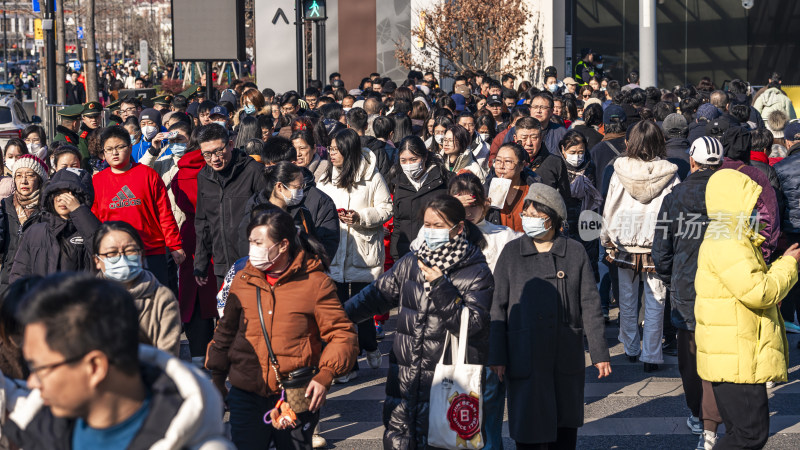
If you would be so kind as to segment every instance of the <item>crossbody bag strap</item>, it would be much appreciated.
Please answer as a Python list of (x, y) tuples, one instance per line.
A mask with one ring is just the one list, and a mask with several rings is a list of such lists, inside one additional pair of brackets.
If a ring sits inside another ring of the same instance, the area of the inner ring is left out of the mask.
[(617, 150), (615, 146), (610, 143), (610, 141), (602, 141), (617, 155), (615, 156), (620, 156), (621, 154), (622, 153), (618, 150)]
[(263, 308), (261, 300), (261, 288), (256, 286), (257, 292), (257, 308), (262, 332), (266, 342), (268, 350), (268, 355), (272, 368), (275, 373), (278, 386), (282, 388), (281, 378), (278, 371), (279, 365), (271, 344), (266, 328), (263, 312)]

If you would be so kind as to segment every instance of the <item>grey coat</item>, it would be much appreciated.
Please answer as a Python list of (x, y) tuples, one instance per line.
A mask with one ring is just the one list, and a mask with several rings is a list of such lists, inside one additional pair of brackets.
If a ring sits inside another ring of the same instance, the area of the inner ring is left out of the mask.
[(495, 287), (491, 313), (489, 364), (506, 366), (506, 381), (508, 388), (509, 435), (518, 443), (543, 443), (556, 441), (558, 427), (580, 427), (583, 423), (585, 358), (583, 335), (587, 336), (592, 363), (610, 361), (604, 334), (604, 321), (601, 311), (599, 295), (591, 265), (583, 245), (576, 241), (558, 235), (549, 253), (539, 253), (529, 237), (523, 236), (507, 244), (500, 255), (494, 273)]

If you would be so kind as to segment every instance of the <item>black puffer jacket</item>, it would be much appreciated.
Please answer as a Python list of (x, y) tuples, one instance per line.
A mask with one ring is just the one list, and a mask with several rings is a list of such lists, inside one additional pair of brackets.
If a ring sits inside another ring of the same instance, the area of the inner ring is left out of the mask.
[(376, 156), (376, 166), (381, 175), (386, 179), (392, 166), (393, 162), (389, 154), (387, 154), (386, 149), (387, 144), (383, 141), (381, 141), (373, 137), (364, 135), (360, 137), (362, 147), (371, 150)]
[(669, 288), (672, 310), (672, 322), (677, 328), (694, 331), (695, 327), (694, 305), (696, 297), (694, 283), (697, 267), (698, 253), (709, 221), (705, 202), (706, 189), (709, 179), (716, 171), (710, 170), (703, 170), (689, 174), (685, 180), (673, 187), (672, 192), (665, 197), (658, 215), (659, 226), (656, 226), (651, 255), (654, 261), (657, 274)]
[(2, 269), (0, 269), (0, 291), (4, 291), (9, 284), (9, 277), (14, 260), (22, 234), (28, 228), (39, 221), (40, 214), (38, 210), (28, 218), (22, 226), (21, 225), (13, 202), (14, 194), (0, 201), (0, 249), (2, 252)]
[(775, 164), (774, 168), (779, 179), (784, 208), (781, 215), (783, 231), (788, 232), (796, 233), (800, 232), (800, 142), (791, 147), (787, 156), (782, 160)]
[(409, 253), (398, 261), (391, 269), (346, 303), (345, 310), (351, 320), (357, 323), (400, 306), (397, 333), (390, 355), (390, 367), (386, 384), (386, 398), (383, 409), (383, 421), (386, 428), (383, 440), (384, 448), (398, 449), (427, 448), (427, 438), (430, 390), (435, 367), (442, 354), (447, 330), (458, 335), (460, 324), (460, 310), (463, 305), (470, 309), (468, 364), (485, 364), (488, 357), (490, 314), (494, 281), (481, 250), (470, 245), (464, 258), (451, 269), (448, 275), (433, 283), (430, 299), (424, 294), (424, 277), (418, 266), (416, 254)]
[[(93, 239), (101, 224), (90, 209), (94, 198), (93, 187), (88, 172), (81, 170), (78, 174), (76, 169), (63, 169), (55, 173), (43, 190), (42, 209), (37, 222), (26, 227), (18, 246), (9, 277), (9, 284), (26, 275), (36, 275), (45, 276), (56, 272), (71, 271), (88, 271), (92, 270)], [(53, 203), (55, 195), (63, 189), (69, 190), (82, 205), (69, 214), (69, 220), (65, 220), (53, 212)]]
[(224, 170), (216, 172), (208, 165), (202, 168), (197, 177), (198, 183), (197, 190), (198, 194), (195, 221), (197, 241), (194, 263), (195, 274), (206, 276), (212, 254), (214, 259), (214, 274), (220, 277), (224, 276), (230, 266), (244, 255), (239, 252), (237, 236), (238, 227), (242, 219), (247, 201), (253, 194), (265, 189), (264, 167), (239, 149), (234, 149), (232, 159)]
[(442, 173), (439, 167), (435, 166), (430, 169), (419, 190), (414, 189), (405, 173), (401, 172), (394, 177), (393, 200), (393, 230), (391, 236), (390, 254), (395, 261), (399, 259), (409, 251), (411, 242), (415, 239), (423, 223), (422, 216), (422, 210), (430, 199), (447, 193), (447, 176), (449, 172)]
[(681, 180), (685, 180), (688, 175), (690, 170), (690, 164), (689, 160), (690, 156), (687, 152), (691, 145), (687, 139), (683, 138), (669, 138), (666, 143), (666, 152), (667, 160), (678, 166), (678, 175)]

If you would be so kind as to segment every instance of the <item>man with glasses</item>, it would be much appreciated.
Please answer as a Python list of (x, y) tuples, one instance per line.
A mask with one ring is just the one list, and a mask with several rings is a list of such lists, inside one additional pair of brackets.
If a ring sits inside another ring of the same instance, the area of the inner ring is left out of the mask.
[(560, 155), (558, 144), (568, 130), (561, 124), (551, 120), (553, 115), (554, 103), (553, 97), (547, 93), (539, 93), (531, 100), (531, 116), (540, 122), (542, 129), (542, 138), (548, 151), (555, 155)]
[(97, 173), (92, 180), (95, 193), (92, 211), (101, 222), (112, 221), (125, 221), (135, 228), (144, 242), (145, 260), (149, 271), (153, 273), (161, 284), (170, 286), (166, 252), (168, 248), (174, 261), (180, 265), (186, 257), (165, 185), (158, 173), (149, 167), (132, 161), (131, 157), (132, 149), (128, 132), (120, 126), (112, 126), (103, 130), (101, 141), (105, 160), (110, 167)]
[(540, 176), (543, 183), (559, 191), (565, 203), (571, 199), (569, 179), (565, 162), (563, 157), (551, 154), (543, 145), (542, 126), (538, 120), (532, 117), (525, 117), (517, 121), (514, 132), (513, 141), (523, 146), (530, 159), (530, 167), (536, 174)]
[(121, 284), (86, 274), (54, 274), (34, 286), (21, 310), (20, 319), (25, 328), (22, 351), (30, 372), (26, 389), (7, 379), (4, 385), (4, 397), (15, 400), (5, 404), (9, 413), (2, 426), (4, 435), (19, 448), (200, 448), (233, 449), (233, 445), (224, 438), (222, 398), (209, 380), (174, 357), (152, 347), (139, 344), (138, 312), (132, 297)]
[(266, 185), (263, 166), (239, 149), (234, 149), (227, 130), (218, 124), (213, 123), (196, 129), (196, 138), (206, 165), (198, 174), (197, 197), (195, 224), (197, 235), (197, 244), (194, 262), (195, 279), (198, 285), (203, 286), (208, 282), (208, 267), (213, 257), (216, 286), (222, 286), (227, 269), (237, 260), (246, 254), (239, 251), (237, 231), (240, 222), (244, 216), (247, 202), (253, 194), (262, 190)]
[(119, 115), (123, 122), (123, 124), (128, 117), (138, 117), (142, 110), (141, 103), (137, 97), (131, 97), (123, 100), (120, 104)]

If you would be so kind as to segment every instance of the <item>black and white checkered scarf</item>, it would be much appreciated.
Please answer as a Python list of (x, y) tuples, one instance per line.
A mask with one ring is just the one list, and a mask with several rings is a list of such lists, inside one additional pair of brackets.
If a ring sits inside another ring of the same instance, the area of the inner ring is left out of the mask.
[[(438, 267), (446, 277), (450, 268), (463, 259), (470, 245), (463, 232), (454, 239), (448, 242), (435, 250), (431, 250), (424, 241), (422, 245), (416, 252), (416, 257), (429, 267)], [(431, 285), (424, 277), (424, 288), (426, 296), (430, 297)]]

